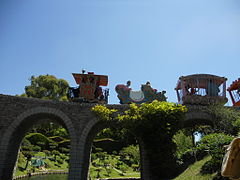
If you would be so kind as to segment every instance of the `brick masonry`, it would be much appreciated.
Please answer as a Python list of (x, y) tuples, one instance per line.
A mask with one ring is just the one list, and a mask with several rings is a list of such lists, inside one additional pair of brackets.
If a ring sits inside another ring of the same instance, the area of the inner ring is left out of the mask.
[[(48, 121), (55, 122), (61, 124), (69, 131), (71, 141), (70, 158), (69, 175), (68, 180), (87, 180), (91, 148), (94, 137), (100, 131), (108, 126), (97, 119), (91, 111), (91, 108), (96, 104), (82, 104), (70, 102), (64, 102), (47, 100), (43, 100), (32, 98), (26, 98), (13, 96), (3, 95), (0, 94), (0, 180), (11, 180), (12, 178), (13, 170), (17, 157), (18, 150), (21, 142), (26, 133), (31, 129), (33, 125)], [(213, 125), (211, 115), (207, 113), (207, 108), (202, 106), (189, 106), (185, 119), (182, 123), (182, 128), (187, 127), (197, 123), (200, 124), (208, 124)], [(142, 179), (146, 180), (150, 179), (149, 170), (151, 163), (144, 157), (144, 148), (140, 146), (141, 150), (142, 167), (141, 172)], [(108, 105), (108, 107), (118, 109), (119, 111), (123, 111), (127, 109), (129, 105)]]

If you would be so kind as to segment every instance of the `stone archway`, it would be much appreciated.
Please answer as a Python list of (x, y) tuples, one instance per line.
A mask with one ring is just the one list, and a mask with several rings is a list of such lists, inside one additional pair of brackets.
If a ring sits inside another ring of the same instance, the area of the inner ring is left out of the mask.
[(184, 119), (181, 123), (182, 128), (190, 127), (198, 125), (209, 125), (213, 127), (214, 125), (214, 120), (212, 115), (207, 111), (193, 110), (195, 111), (191, 110), (188, 112), (187, 112)]
[(89, 175), (89, 169), (91, 152), (92, 144), (95, 137), (97, 133), (108, 126), (107, 124), (103, 123), (92, 114), (90, 118), (88, 119), (91, 119), (85, 127), (81, 134), (78, 138), (78, 142), (79, 142), (76, 149), (77, 155), (76, 160), (79, 164), (77, 166), (77, 170), (76, 172), (74, 177), (69, 177), (69, 179), (77, 180), (75, 179), (87, 180)]
[(1, 138), (0, 151), (1, 156), (0, 161), (0, 180), (7, 180), (12, 179), (13, 170), (17, 157), (19, 147), (22, 140), (24, 136), (27, 132), (33, 125), (38, 124), (42, 122), (51, 121), (56, 122), (64, 126), (68, 131), (70, 135), (71, 142), (70, 159), (70, 165), (72, 160), (72, 156), (74, 153), (74, 147), (76, 147), (76, 138), (74, 127), (69, 117), (68, 117), (61, 111), (53, 108), (37, 107), (28, 110), (22, 113), (18, 116), (16, 118), (5, 131), (5, 132)]
[(78, 173), (80, 174), (77, 176), (81, 178), (74, 178), (76, 179), (87, 180), (89, 177), (89, 171), (91, 158), (91, 152), (94, 139), (98, 133), (102, 130), (106, 128), (110, 128), (114, 126), (115, 124), (115, 122), (104, 122), (100, 120), (93, 114), (91, 116), (91, 120), (85, 127), (83, 131), (79, 137), (79, 141), (77, 151), (78, 155), (77, 159), (81, 159), (82, 160), (78, 162), (82, 163), (78, 166)]

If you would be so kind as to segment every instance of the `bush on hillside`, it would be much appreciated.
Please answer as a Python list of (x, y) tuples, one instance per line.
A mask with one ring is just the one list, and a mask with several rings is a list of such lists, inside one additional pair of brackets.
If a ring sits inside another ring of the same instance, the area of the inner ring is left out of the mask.
[(225, 153), (225, 149), (224, 147), (225, 145), (229, 145), (233, 138), (232, 136), (224, 134), (225, 133), (214, 133), (205, 136), (201, 139), (197, 145), (197, 149), (201, 151), (206, 151), (211, 156), (211, 160), (210, 160), (204, 164), (202, 168), (201, 173), (206, 174), (210, 174), (216, 172), (220, 172), (221, 168), (222, 161)]
[(138, 164), (139, 166), (140, 162), (140, 155), (139, 146), (130, 145), (130, 146), (123, 148), (120, 152), (120, 156), (122, 157), (124, 164), (125, 162), (128, 166), (132, 166), (134, 164)]
[(51, 140), (47, 137), (44, 135), (40, 133), (32, 133), (28, 134), (26, 137), (25, 135), (25, 139), (29, 141), (32, 145), (36, 145), (41, 147), (42, 150), (49, 149), (49, 143), (53, 140)]

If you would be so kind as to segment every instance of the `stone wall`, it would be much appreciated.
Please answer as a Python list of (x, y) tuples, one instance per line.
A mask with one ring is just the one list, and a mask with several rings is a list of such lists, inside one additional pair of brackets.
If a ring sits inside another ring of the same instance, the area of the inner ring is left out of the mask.
[[(12, 179), (12, 174), (20, 144), (25, 134), (36, 124), (48, 121), (55, 122), (61, 124), (69, 131), (71, 144), (70, 155), (69, 180), (87, 180), (91, 148), (93, 140), (97, 133), (104, 128), (108, 127), (110, 124), (105, 124), (98, 120), (91, 111), (91, 108), (96, 104), (82, 104), (71, 102), (64, 102), (48, 100), (43, 100), (32, 98), (26, 98), (13, 96), (3, 95), (0, 94), (0, 180), (8, 180)], [(212, 118), (205, 106), (199, 106), (195, 105), (193, 106), (188, 106), (189, 111), (186, 115), (185, 119), (182, 123), (183, 128), (197, 124), (212, 124)], [(143, 180), (149, 180), (151, 176), (149, 173), (149, 169), (152, 165), (145, 156), (144, 148), (142, 148), (141, 153), (142, 165), (141, 174)], [(117, 109), (121, 112), (128, 109), (129, 105), (107, 105), (107, 107)]]

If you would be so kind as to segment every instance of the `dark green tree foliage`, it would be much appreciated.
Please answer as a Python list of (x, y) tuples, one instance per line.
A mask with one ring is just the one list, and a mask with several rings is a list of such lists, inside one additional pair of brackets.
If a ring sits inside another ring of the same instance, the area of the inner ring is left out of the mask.
[[(25, 167), (20, 169), (22, 170), (27, 169), (29, 162), (36, 153), (40, 151), (45, 152), (45, 158), (51, 158), (48, 156), (54, 155), (55, 159), (60, 165), (63, 161), (63, 159), (55, 157), (59, 155), (59, 151), (62, 153), (67, 154), (63, 156), (67, 156), (69, 153), (69, 135), (66, 129), (60, 125), (48, 121), (39, 125), (35, 125), (29, 133), (25, 137), (22, 142), (20, 150), (20, 154), (24, 156), (27, 160)], [(30, 97), (44, 99), (59, 100), (63, 101), (67, 100), (68, 82), (62, 79), (58, 79), (52, 75), (41, 75), (37, 77), (33, 76), (30, 79), (31, 83), (29, 86), (25, 86), (25, 93), (21, 95), (24, 97)], [(69, 161), (69, 158), (63, 158), (67, 161)], [(60, 141), (57, 140), (60, 139)]]
[(27, 97), (39, 98), (44, 99), (61, 100), (66, 101), (67, 99), (67, 93), (69, 86), (67, 81), (63, 79), (57, 79), (55, 76), (51, 75), (41, 75), (37, 77), (33, 76), (30, 78), (31, 84), (32, 85), (26, 86), (25, 87), (25, 93)]
[(226, 134), (228, 134), (237, 135), (237, 134), (240, 130), (240, 111), (236, 109), (230, 108), (224, 106), (220, 106), (213, 106), (209, 107), (209, 110), (212, 115), (213, 115), (215, 122), (214, 121), (215, 127), (213, 128), (213, 132), (222, 132)]
[(39, 125), (35, 125), (31, 131), (29, 132), (33, 133), (37, 133), (36, 132), (43, 134), (48, 137), (57, 136), (58, 136), (69, 139), (69, 134), (66, 129), (61, 126), (61, 125), (53, 123), (45, 122), (47, 123), (43, 123)]
[(54, 159), (56, 162), (56, 157), (60, 155), (59, 151), (55, 150), (53, 150), (52, 153), (54, 155)]
[(120, 152), (120, 156), (122, 156), (123, 162), (127, 164), (128, 166), (132, 167), (134, 165), (139, 165), (140, 163), (140, 155), (139, 146), (130, 145), (130, 146), (123, 148)]
[(29, 161), (31, 161), (31, 159), (34, 155), (34, 147), (30, 142), (29, 140), (25, 139), (24, 139), (21, 146), (21, 151), (22, 153), (25, 157), (27, 159), (26, 164), (24, 170), (26, 170), (29, 164)]
[(28, 140), (32, 145), (36, 146), (40, 146), (42, 150), (49, 150), (50, 148), (51, 143), (56, 143), (44, 135), (40, 133), (31, 133), (27, 135), (26, 134), (25, 139)]
[(180, 160), (182, 156), (185, 152), (194, 147), (192, 137), (190, 133), (186, 133), (185, 131), (187, 130), (181, 130), (179, 131), (174, 135), (173, 140), (177, 146), (176, 156), (177, 156)]
[(107, 138), (120, 143), (122, 144), (122, 148), (124, 145), (125, 147), (129, 145), (130, 144), (136, 144), (136, 141), (134, 136), (128, 132), (128, 130), (124, 128), (122, 128), (118, 126), (111, 126), (110, 128), (106, 128), (104, 129), (99, 133), (97, 135), (95, 139), (98, 140), (103, 140)]

